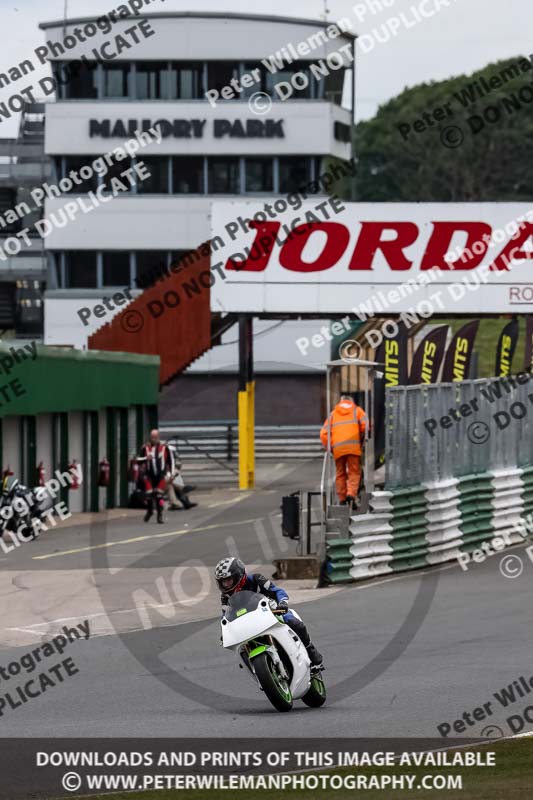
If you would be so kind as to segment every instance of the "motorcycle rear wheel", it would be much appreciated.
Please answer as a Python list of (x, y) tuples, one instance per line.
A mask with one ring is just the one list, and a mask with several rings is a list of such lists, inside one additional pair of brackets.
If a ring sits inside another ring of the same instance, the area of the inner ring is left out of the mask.
[(257, 656), (253, 660), (253, 666), (257, 677), (266, 695), (271, 703), (278, 711), (283, 712), (290, 711), (293, 706), (292, 694), (286, 681), (277, 674), (277, 671), (271, 657), (268, 653), (264, 652)]
[(326, 688), (322, 677), (317, 675), (312, 678), (310, 687), (305, 695), (302, 696), (302, 700), (308, 707), (320, 707), (326, 702)]

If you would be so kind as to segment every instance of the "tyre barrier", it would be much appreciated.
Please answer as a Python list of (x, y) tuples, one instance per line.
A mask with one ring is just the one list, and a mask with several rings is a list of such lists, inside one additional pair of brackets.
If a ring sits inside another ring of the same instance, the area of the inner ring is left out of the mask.
[(484, 543), (503, 537), (504, 546), (520, 543), (533, 533), (533, 467), (496, 470), (488, 473), (469, 475), (402, 489), (373, 492), (370, 497), (371, 513), (351, 516), (349, 540), (336, 539), (327, 543), (328, 570), (326, 580), (331, 583), (355, 581), (392, 573), (413, 570), (456, 560), (464, 553), (470, 554)]

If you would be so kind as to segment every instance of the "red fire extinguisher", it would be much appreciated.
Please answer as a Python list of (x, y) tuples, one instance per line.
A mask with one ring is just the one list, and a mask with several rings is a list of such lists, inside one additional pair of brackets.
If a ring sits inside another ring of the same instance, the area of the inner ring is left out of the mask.
[(77, 467), (77, 463), (75, 459), (69, 464), (68, 468), (72, 477), (72, 481), (69, 488), (72, 489), (80, 489), (80, 482)]
[(130, 460), (128, 470), (128, 477), (129, 481), (136, 484), (138, 482), (140, 475), (140, 466), (138, 461), (136, 457), (132, 457)]
[(46, 474), (43, 462), (42, 461), (38, 463), (37, 470), (37, 485), (40, 486), (44, 486), (45, 484), (45, 480)]
[(98, 474), (97, 485), (101, 487), (108, 487), (110, 480), (110, 465), (108, 459), (104, 457), (99, 463), (98, 468)]

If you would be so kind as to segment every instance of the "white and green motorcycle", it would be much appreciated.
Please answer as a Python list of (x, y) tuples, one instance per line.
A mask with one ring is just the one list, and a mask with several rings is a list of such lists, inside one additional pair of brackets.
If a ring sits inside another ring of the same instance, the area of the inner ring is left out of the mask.
[[(221, 622), (223, 647), (234, 651), (242, 662), (238, 665), (249, 670), (273, 706), (279, 711), (291, 711), (294, 700), (300, 699), (310, 707), (321, 707), (326, 701), (326, 690), (321, 672), (311, 674), (311, 664), (306, 650), (300, 639), (283, 620), (281, 611), (276, 611), (276, 604), (261, 594), (242, 590), (230, 596), (226, 612)], [(293, 609), (293, 615), (298, 616)]]

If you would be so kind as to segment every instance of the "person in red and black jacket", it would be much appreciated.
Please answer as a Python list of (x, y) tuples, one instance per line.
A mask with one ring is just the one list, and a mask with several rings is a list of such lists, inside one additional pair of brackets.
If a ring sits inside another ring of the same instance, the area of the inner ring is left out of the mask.
[(150, 433), (150, 441), (142, 446), (139, 460), (144, 463), (144, 487), (147, 509), (143, 521), (148, 522), (153, 514), (154, 502), (157, 508), (157, 523), (163, 523), (164, 496), (167, 488), (167, 476), (173, 474), (174, 468), (174, 460), (172, 452), (169, 447), (160, 440), (159, 430), (153, 429)]

